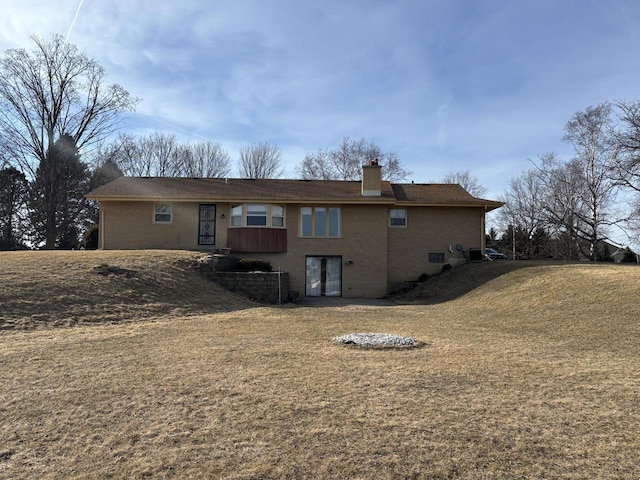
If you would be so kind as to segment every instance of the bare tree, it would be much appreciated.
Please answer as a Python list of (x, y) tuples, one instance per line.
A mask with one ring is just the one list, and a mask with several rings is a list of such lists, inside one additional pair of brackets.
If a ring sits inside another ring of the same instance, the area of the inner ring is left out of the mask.
[(217, 143), (206, 141), (183, 147), (185, 150), (184, 154), (182, 172), (183, 176), (205, 178), (219, 178), (228, 176), (231, 170), (229, 154)]
[(31, 53), (23, 49), (8, 49), (0, 61), (0, 131), (13, 162), (17, 162), (29, 176), (34, 177), (39, 162), (46, 161), (55, 142), (61, 135), (69, 135), (79, 150), (112, 134), (120, 124), (121, 113), (132, 110), (137, 102), (125, 89), (116, 84), (106, 85), (105, 80), (105, 71), (98, 63), (79, 52), (74, 45), (66, 43), (62, 36), (54, 35), (49, 43), (35, 36), (31, 37), (36, 47)]
[(180, 176), (182, 169), (182, 158), (183, 152), (180, 148), (175, 135), (155, 132), (143, 138), (141, 142), (141, 152), (146, 164), (150, 165), (151, 169), (148, 175), (156, 177), (175, 177)]
[(580, 180), (578, 192), (583, 214), (580, 219), (585, 228), (580, 232), (589, 245), (589, 258), (596, 261), (598, 241), (607, 239), (607, 228), (624, 220), (612, 216), (612, 210), (618, 189), (612, 175), (618, 162), (619, 148), (613, 133), (612, 110), (610, 104), (604, 103), (595, 106), (591, 106), (582, 112), (577, 112), (565, 127), (564, 140), (572, 144), (576, 154), (570, 165), (577, 170)]
[(330, 152), (331, 163), (336, 171), (338, 179), (345, 180), (359, 180), (361, 177), (361, 166), (376, 160), (382, 166), (381, 151), (379, 147), (372, 143), (366, 144), (364, 138), (357, 141), (353, 141), (348, 138), (344, 138), (340, 144), (339, 148)]
[(468, 192), (475, 197), (483, 197), (487, 192), (487, 188), (480, 184), (478, 178), (471, 174), (469, 170), (464, 170), (466, 171), (451, 172), (444, 176), (441, 183), (454, 184), (458, 184), (464, 188)]
[(621, 150), (616, 167), (616, 180), (622, 187), (635, 193), (636, 194), (631, 196), (630, 205), (630, 214), (629, 223), (630, 231), (636, 233), (636, 240), (640, 238), (640, 101), (626, 103), (622, 102), (618, 103), (619, 112), (619, 118), (621, 122), (621, 128), (617, 133), (617, 140)]
[(563, 239), (562, 256), (566, 258), (577, 259), (580, 252), (587, 256), (589, 252), (584, 249), (583, 241), (588, 229), (583, 219), (588, 215), (584, 204), (581, 199), (583, 188), (583, 179), (576, 161), (564, 162), (551, 152), (540, 156), (538, 163), (534, 162), (536, 169), (536, 174), (544, 186), (543, 197), (543, 212), (547, 223), (553, 230), (556, 237)]
[(301, 165), (296, 166), (296, 171), (304, 180), (329, 180), (334, 179), (335, 173), (333, 166), (329, 160), (329, 151), (319, 150), (311, 154), (307, 154), (300, 164)]
[[(544, 197), (545, 187), (536, 171), (527, 171), (510, 181), (509, 190), (499, 199), (505, 203), (498, 213), (503, 230), (510, 236), (516, 231), (520, 234), (515, 237), (520, 240), (518, 244), (518, 252), (530, 258), (539, 257), (543, 255), (548, 235), (541, 234), (548, 230), (544, 207)], [(509, 239), (513, 243), (513, 236)]]
[(344, 180), (360, 180), (362, 171), (361, 167), (371, 161), (377, 161), (382, 168), (382, 178), (395, 183), (404, 180), (412, 173), (403, 167), (397, 155), (392, 152), (383, 152), (379, 146), (364, 139), (354, 140), (344, 137), (337, 149), (331, 150), (322, 150), (306, 155), (302, 162), (296, 167), (296, 171), (303, 179)]
[[(0, 137), (0, 169), (8, 168), (10, 165), (8, 150), (6, 146), (3, 141), (3, 137)], [(0, 108), (2, 108), (1, 104), (0, 103)]]
[(382, 153), (382, 174), (384, 179), (394, 183), (405, 181), (412, 173), (412, 172), (403, 167), (400, 160), (394, 152)]
[(636, 242), (640, 241), (640, 101), (633, 102), (617, 102), (619, 123), (616, 133), (616, 142), (620, 149), (615, 168), (615, 180), (619, 186), (632, 194), (627, 196), (630, 213), (627, 224), (628, 228), (625, 232), (631, 241), (634, 233)]
[[(48, 42), (32, 36), (35, 47), (31, 53), (23, 49), (8, 49), (0, 60), (0, 133), (10, 161), (21, 168), (27, 177), (33, 178), (32, 213), (33, 225), (44, 229), (34, 233), (45, 241), (46, 249), (60, 244), (60, 236), (70, 232), (84, 203), (81, 190), (87, 188), (85, 165), (81, 162), (67, 162), (68, 155), (60, 152), (72, 144), (78, 158), (80, 149), (109, 136), (118, 128), (123, 111), (133, 110), (137, 100), (117, 84), (106, 85), (104, 70), (98, 63), (79, 52), (75, 46), (67, 43), (62, 36), (56, 35)], [(63, 191), (71, 192), (66, 196)]]
[(240, 157), (239, 174), (241, 178), (260, 179), (264, 179), (277, 178), (283, 175), (283, 171), (280, 165), (281, 161), (281, 153), (277, 146), (264, 143), (260, 143), (249, 146), (240, 147)]
[(180, 144), (173, 134), (154, 132), (146, 136), (137, 138), (129, 134), (121, 134), (110, 144), (101, 146), (94, 155), (93, 166), (97, 168), (109, 161), (114, 163), (124, 175), (131, 176), (180, 177), (217, 178), (227, 176), (230, 171), (230, 158), (228, 153), (217, 143), (206, 141), (193, 144)]
[(634, 102), (620, 102), (617, 104), (619, 111), (619, 118), (621, 122), (621, 129), (616, 132), (616, 140), (620, 149), (620, 154), (617, 159), (616, 170), (617, 177), (616, 178), (619, 184), (640, 193), (640, 101)]
[(135, 173), (139, 168), (144, 171), (145, 167), (140, 167), (141, 161), (140, 145), (137, 138), (130, 134), (120, 133), (112, 142), (108, 143), (100, 142), (97, 146), (91, 153), (91, 159), (90, 164), (95, 171), (102, 165), (108, 162), (114, 163), (123, 175), (134, 176), (142, 176)]

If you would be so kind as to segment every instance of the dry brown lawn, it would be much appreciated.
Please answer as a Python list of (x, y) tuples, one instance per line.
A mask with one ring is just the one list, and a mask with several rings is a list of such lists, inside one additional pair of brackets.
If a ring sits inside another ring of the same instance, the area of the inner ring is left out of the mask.
[[(386, 307), (260, 307), (221, 291), (185, 268), (191, 254), (172, 252), (34, 252), (0, 254), (0, 313), (5, 331), (0, 332), (0, 478), (225, 478), (230, 479), (297, 478), (575, 478), (640, 479), (640, 268), (633, 266), (496, 262), (465, 267), (422, 286), (403, 300), (424, 303)], [(368, 350), (335, 345), (330, 339), (341, 334), (367, 331), (413, 336), (427, 344), (421, 348), (405, 350)], [(96, 274), (93, 267), (104, 264), (137, 272), (136, 276)]]
[(199, 255), (193, 252), (156, 250), (152, 251), (72, 251), (0, 252), (0, 329), (32, 329), (74, 325), (86, 323), (120, 323), (162, 317), (168, 315), (179, 316), (236, 310), (256, 306), (253, 302), (232, 294), (194, 273), (189, 267)]

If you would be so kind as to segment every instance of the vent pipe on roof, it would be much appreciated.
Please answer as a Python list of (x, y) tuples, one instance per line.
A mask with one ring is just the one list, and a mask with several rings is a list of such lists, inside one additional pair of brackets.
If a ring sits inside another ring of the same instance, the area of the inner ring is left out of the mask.
[(381, 168), (377, 160), (368, 161), (368, 164), (362, 166), (362, 196), (381, 196)]

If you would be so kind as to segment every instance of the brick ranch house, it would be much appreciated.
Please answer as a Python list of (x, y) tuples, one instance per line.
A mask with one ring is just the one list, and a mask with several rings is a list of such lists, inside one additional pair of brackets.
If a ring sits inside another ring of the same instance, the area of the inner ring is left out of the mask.
[(179, 249), (217, 252), (228, 248), (233, 255), (270, 261), (274, 268), (289, 272), (291, 288), (307, 296), (339, 296), (355, 298), (378, 298), (401, 282), (415, 280), (422, 274), (439, 272), (445, 263), (456, 265), (483, 251), (485, 239), (485, 213), (500, 207), (503, 203), (474, 197), (457, 184), (398, 184), (382, 181), (380, 167), (375, 164), (363, 166), (363, 181), (212, 179), (178, 178), (143, 178), (121, 177), (90, 192), (86, 198), (99, 202), (99, 249)]

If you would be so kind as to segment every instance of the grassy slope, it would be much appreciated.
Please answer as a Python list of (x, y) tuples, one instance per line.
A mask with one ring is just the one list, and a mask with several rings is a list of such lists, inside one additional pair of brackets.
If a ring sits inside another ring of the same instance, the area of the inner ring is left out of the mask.
[(159, 317), (170, 314), (187, 315), (218, 312), (250, 307), (256, 304), (228, 292), (190, 270), (189, 265), (198, 255), (192, 252), (168, 251), (67, 251), (52, 252), (41, 251), (37, 252), (0, 252), (0, 329), (27, 328), (95, 323), (132, 321)]
[[(412, 299), (426, 304), (393, 307), (289, 308), (248, 308), (241, 302), (215, 314), (193, 315), (210, 307), (194, 305), (186, 318), (169, 300), (160, 321), (0, 333), (0, 478), (479, 478), (639, 478), (640, 384), (638, 376), (640, 361), (640, 268), (614, 265), (571, 265), (494, 262), (457, 270), (415, 290)], [(414, 336), (428, 344), (424, 348), (401, 351), (378, 351), (339, 347), (330, 341), (333, 336), (356, 331), (380, 331)], [(84, 272), (98, 262), (88, 254), (83, 268), (70, 261), (68, 269)], [(122, 265), (142, 272), (147, 260)], [(205, 303), (208, 298), (184, 291), (183, 295)], [(55, 288), (40, 279), (39, 291)], [(146, 319), (154, 318), (138, 301)]]

